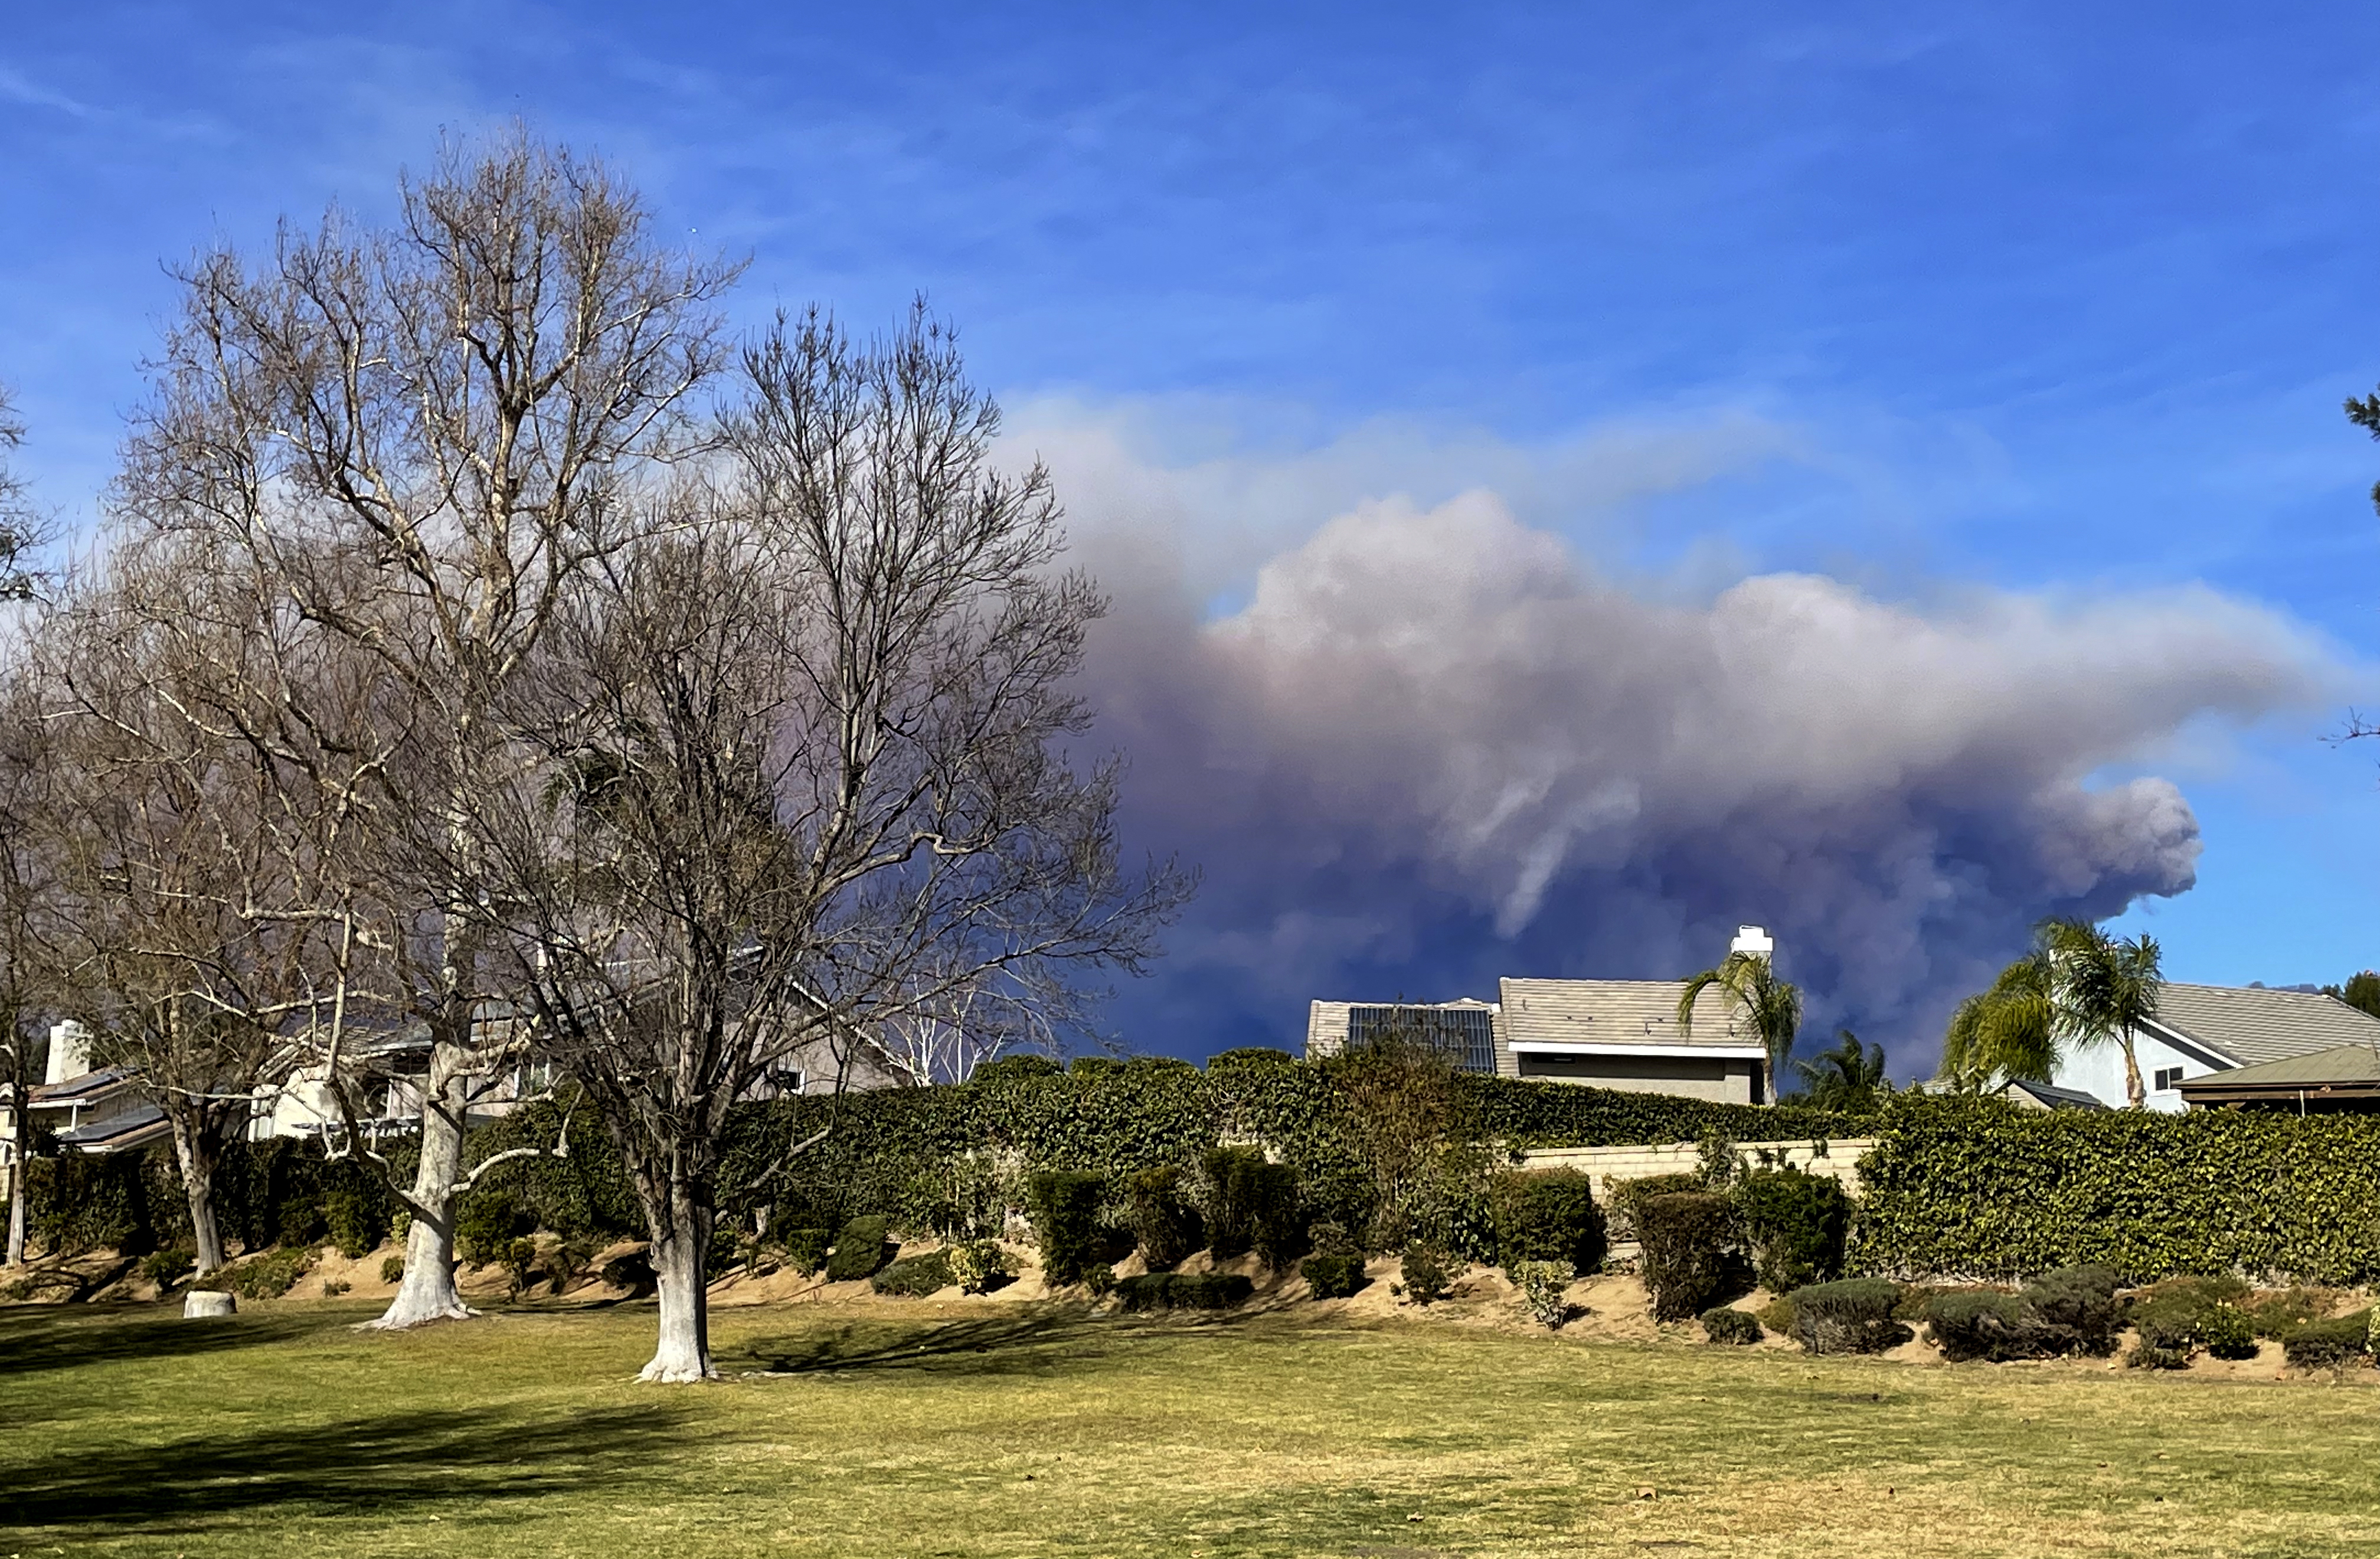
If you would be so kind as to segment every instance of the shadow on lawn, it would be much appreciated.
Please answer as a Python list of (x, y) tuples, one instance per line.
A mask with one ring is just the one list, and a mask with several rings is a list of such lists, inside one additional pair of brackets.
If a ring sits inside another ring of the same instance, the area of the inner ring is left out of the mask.
[(170, 1305), (36, 1307), (0, 1311), (0, 1377), (91, 1365), (193, 1356), (284, 1342), (352, 1322), (352, 1316), (314, 1312), (234, 1316), (218, 1320), (185, 1321), (177, 1301)]
[(638, 1466), (650, 1466), (677, 1417), (661, 1407), (574, 1414), (525, 1423), (459, 1412), (406, 1414), (308, 1427), (279, 1428), (242, 1437), (206, 1433), (150, 1445), (48, 1455), (30, 1465), (0, 1468), (9, 1522), (19, 1527), (175, 1528), (202, 1517), (237, 1512), (246, 1518), (366, 1515), (426, 1504), (457, 1504), (538, 1497), (598, 1485), (615, 1485)]
[[(752, 1338), (716, 1356), (720, 1369), (788, 1374), (868, 1370), (920, 1370), (963, 1374), (1046, 1374), (1100, 1359), (1130, 1337), (1149, 1333), (1191, 1331), (1178, 1320), (1099, 1316), (1077, 1306), (917, 1326), (890, 1322), (857, 1322), (791, 1336)], [(1255, 1316), (1224, 1313), (1200, 1316), (1193, 1325), (1198, 1330), (1237, 1326)]]

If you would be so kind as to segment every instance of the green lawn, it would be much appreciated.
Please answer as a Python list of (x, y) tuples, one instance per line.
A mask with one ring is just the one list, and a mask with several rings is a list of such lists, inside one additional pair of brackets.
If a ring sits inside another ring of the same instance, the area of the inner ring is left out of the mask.
[(0, 1311), (0, 1554), (300, 1555), (1268, 1554), (1762, 1555), (2380, 1553), (2380, 1480), (2369, 1458), (2380, 1393), (2356, 1385), (2231, 1383), (2070, 1366), (1937, 1369), (1697, 1348), (1603, 1346), (1435, 1323), (1306, 1323), (1283, 1316), (1141, 1325), (1057, 1308), (724, 1310), (716, 1320), (722, 1366), (748, 1374), (708, 1388), (641, 1388), (629, 1379), (650, 1350), (650, 1310), (520, 1312), (393, 1339), (348, 1330), (373, 1307), (324, 1301), (209, 1325), (148, 1308)]

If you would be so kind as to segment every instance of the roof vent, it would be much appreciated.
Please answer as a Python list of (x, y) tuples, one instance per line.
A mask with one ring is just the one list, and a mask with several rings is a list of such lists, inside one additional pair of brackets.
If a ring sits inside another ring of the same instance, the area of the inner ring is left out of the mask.
[(1730, 953), (1768, 957), (1774, 954), (1775, 943), (1763, 927), (1755, 925), (1740, 925), (1736, 935), (1730, 946)]

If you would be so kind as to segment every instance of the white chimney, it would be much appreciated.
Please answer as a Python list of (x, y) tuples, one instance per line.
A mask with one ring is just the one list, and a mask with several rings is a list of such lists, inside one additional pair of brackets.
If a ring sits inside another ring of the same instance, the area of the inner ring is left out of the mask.
[(54, 1025), (51, 1029), (44, 1082), (54, 1085), (81, 1077), (91, 1070), (88, 1056), (89, 1030), (79, 1022), (68, 1020)]
[(1762, 926), (1741, 924), (1730, 948), (1730, 953), (1769, 957), (1774, 954), (1775, 943)]

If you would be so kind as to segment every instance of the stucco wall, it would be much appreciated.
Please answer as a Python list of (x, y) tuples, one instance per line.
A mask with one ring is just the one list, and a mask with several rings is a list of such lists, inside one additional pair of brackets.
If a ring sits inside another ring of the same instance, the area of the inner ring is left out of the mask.
[[(2113, 1041), (2064, 1055), (2051, 1079), (2055, 1085), (2092, 1094), (2113, 1108), (2128, 1105), (2122, 1049)], [(2180, 1114), (2186, 1105), (2177, 1090), (2155, 1090), (2152, 1086), (2157, 1070), (2180, 1066), (2186, 1079), (2212, 1075), (2218, 1069), (2148, 1033), (2140, 1033), (2135, 1037), (2135, 1047), (2148, 1109)]]

